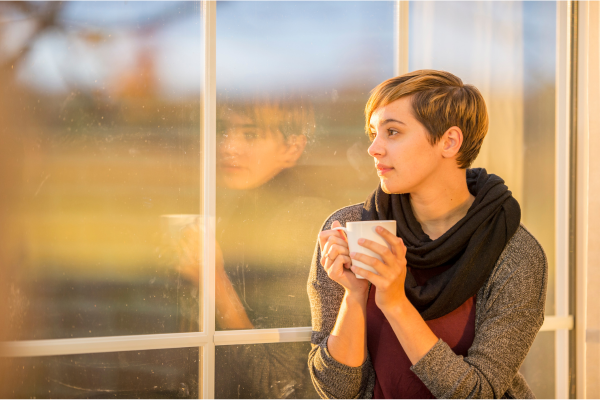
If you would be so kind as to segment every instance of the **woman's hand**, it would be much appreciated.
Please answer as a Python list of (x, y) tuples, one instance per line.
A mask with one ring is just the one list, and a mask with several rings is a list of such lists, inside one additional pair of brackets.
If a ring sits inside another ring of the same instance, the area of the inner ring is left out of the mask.
[(375, 299), (377, 305), (385, 314), (394, 307), (406, 305), (408, 301), (405, 292), (405, 282), (407, 269), (406, 254), (406, 247), (401, 239), (382, 227), (377, 227), (376, 232), (381, 235), (390, 246), (391, 250), (387, 247), (366, 239), (359, 239), (358, 244), (378, 254), (382, 257), (383, 262), (373, 257), (360, 253), (354, 253), (350, 254), (351, 259), (360, 261), (374, 268), (378, 274), (366, 270), (355, 266), (351, 267), (353, 272), (364, 277), (377, 287)]
[[(349, 269), (351, 265), (351, 260), (349, 256), (349, 251), (348, 244), (342, 232), (335, 230), (326, 230), (319, 233), (319, 242), (321, 250), (321, 263), (330, 278), (343, 286), (348, 294), (352, 295), (356, 295), (366, 298), (368, 291), (368, 281), (364, 279), (358, 279)], [(332, 228), (341, 227), (340, 221), (333, 221)]]
[(406, 247), (402, 240), (382, 227), (377, 227), (376, 232), (381, 235), (390, 246), (391, 250), (387, 247), (366, 239), (359, 239), (359, 245), (369, 249), (382, 257), (383, 262), (375, 258), (359, 253), (352, 253), (351, 258), (362, 262), (374, 268), (378, 274), (366, 270), (358, 267), (352, 267), (353, 271), (369, 280), (376, 288), (375, 302), (384, 314), (410, 361), (414, 365), (431, 350), (438, 340), (436, 336), (423, 319), (417, 310), (406, 297), (405, 288), (405, 282), (407, 270), (406, 253)]

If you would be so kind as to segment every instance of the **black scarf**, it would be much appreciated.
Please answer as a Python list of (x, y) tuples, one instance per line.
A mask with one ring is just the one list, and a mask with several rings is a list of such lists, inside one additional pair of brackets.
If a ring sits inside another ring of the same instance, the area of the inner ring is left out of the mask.
[(408, 270), (405, 285), (406, 295), (425, 320), (435, 319), (450, 313), (476, 294), (489, 276), (506, 244), (519, 227), (521, 214), (520, 207), (500, 177), (487, 173), (484, 168), (467, 169), (467, 185), (470, 192), (476, 198), (465, 216), (438, 239), (432, 240), (423, 231), (412, 211), (409, 194), (386, 194), (379, 186), (366, 201), (362, 213), (362, 220), (397, 220), (397, 235), (402, 238), (407, 248), (406, 258), (409, 268), (426, 269), (452, 264), (448, 270), (428, 280), (424, 286), (418, 286), (412, 274)]

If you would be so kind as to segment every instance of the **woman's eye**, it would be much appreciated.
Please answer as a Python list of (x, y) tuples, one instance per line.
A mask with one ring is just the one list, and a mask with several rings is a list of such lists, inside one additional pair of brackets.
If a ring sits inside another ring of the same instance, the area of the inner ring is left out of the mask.
[(253, 140), (258, 138), (258, 133), (255, 131), (245, 131), (244, 134), (245, 138), (249, 140)]
[(396, 130), (392, 129), (388, 129), (388, 132), (389, 136), (393, 136), (397, 134), (399, 132)]

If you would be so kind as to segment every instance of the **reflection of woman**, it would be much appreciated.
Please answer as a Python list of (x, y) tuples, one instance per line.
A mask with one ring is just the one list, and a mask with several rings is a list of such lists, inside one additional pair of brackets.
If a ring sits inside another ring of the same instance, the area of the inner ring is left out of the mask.
[[(308, 190), (296, 165), (314, 131), (314, 116), (310, 103), (298, 99), (274, 100), (263, 98), (245, 102), (221, 102), (218, 112), (218, 152), (217, 235), (215, 287), (216, 297), (216, 325), (220, 330), (280, 328), (310, 325), (310, 311), (306, 283), (318, 223), (329, 211), (329, 202), (317, 197)], [(219, 398), (291, 398), (315, 396), (306, 367), (305, 361), (308, 350), (305, 343), (233, 346), (217, 347), (215, 396)], [(184, 233), (185, 250), (181, 271), (192, 282), (198, 282), (199, 232), (197, 226), (190, 226)]]
[[(256, 328), (277, 328), (310, 325), (310, 314), (308, 299), (305, 288), (312, 250), (312, 237), (317, 234), (314, 223), (328, 212), (328, 203), (310, 192), (295, 166), (314, 130), (314, 117), (310, 104), (300, 99), (274, 101), (263, 98), (246, 103), (223, 102), (219, 110), (218, 180), (219, 184), (217, 212), (217, 239), (223, 252), (225, 274), (220, 279), (231, 281), (251, 325)], [(217, 322), (221, 329), (239, 329), (218, 317)]]
[[(314, 116), (310, 104), (299, 99), (279, 99), (275, 101), (263, 98), (244, 103), (222, 102), (218, 114), (219, 141), (218, 146), (218, 167), (217, 240), (222, 250), (222, 267), (217, 269), (217, 326), (221, 329), (278, 328), (310, 325), (310, 312), (306, 283), (318, 222), (330, 211), (327, 202), (311, 193), (304, 183), (302, 175), (295, 167), (314, 131)], [(233, 346), (217, 349), (217, 397), (299, 397), (315, 395), (306, 368), (307, 344), (276, 344), (268, 345)]]
[[(218, 163), (216, 281), (216, 294), (217, 328), (225, 329), (277, 328), (310, 325), (310, 311), (305, 286), (312, 253), (312, 239), (317, 233), (315, 223), (329, 212), (329, 202), (316, 196), (306, 187), (302, 175), (295, 167), (314, 131), (314, 116), (310, 103), (299, 99), (270, 100), (264, 97), (246, 102), (221, 102), (218, 112)], [(198, 228), (190, 225), (184, 233), (185, 250), (182, 272), (193, 282), (198, 282)]]
[[(473, 86), (465, 85), (454, 75), (439, 71), (425, 70), (410, 73), (384, 82), (375, 88), (365, 109), (368, 133), (372, 140), (368, 152), (374, 159), (381, 185), (364, 203), (343, 208), (328, 218), (319, 237), (319, 247), (313, 260), (309, 283), (313, 323), (313, 348), (308, 359), (314, 385), (322, 397), (335, 398), (373, 397), (378, 398), (510, 398), (533, 397), (533, 393), (518, 371), (543, 321), (547, 276), (547, 262), (541, 246), (520, 223), (520, 207), (500, 178), (481, 169), (466, 169), (477, 156), (488, 127), (488, 118), (483, 98)], [(398, 238), (384, 230), (378, 230), (392, 250), (366, 240), (358, 243), (381, 255), (383, 262), (360, 253), (351, 253), (339, 232), (328, 229), (351, 221), (396, 219)], [(376, 274), (351, 266), (351, 259), (360, 260), (375, 268)], [(368, 280), (358, 280), (353, 273), (365, 276)]]

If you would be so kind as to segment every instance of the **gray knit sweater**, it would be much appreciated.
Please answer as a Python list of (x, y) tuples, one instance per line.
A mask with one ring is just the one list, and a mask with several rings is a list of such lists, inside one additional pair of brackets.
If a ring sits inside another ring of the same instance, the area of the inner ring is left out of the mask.
[[(518, 372), (544, 320), (544, 314), (548, 271), (546, 257), (540, 244), (522, 225), (507, 244), (488, 279), (476, 295), (475, 337), (467, 357), (457, 356), (441, 338), (428, 353), (411, 368), (436, 398), (534, 398), (533, 394), (522, 375)], [(349, 367), (338, 362), (328, 353), (327, 340), (336, 320), (344, 292), (343, 287), (330, 279), (320, 263), (320, 250), (318, 244), (313, 258), (308, 284), (312, 316), (312, 347), (308, 362), (313, 383), (321, 398), (372, 398), (375, 382), (375, 373), (368, 355), (361, 367)], [(338, 220), (343, 226), (348, 222), (361, 220), (362, 203), (338, 210), (326, 220), (322, 230), (330, 229), (332, 222)]]

